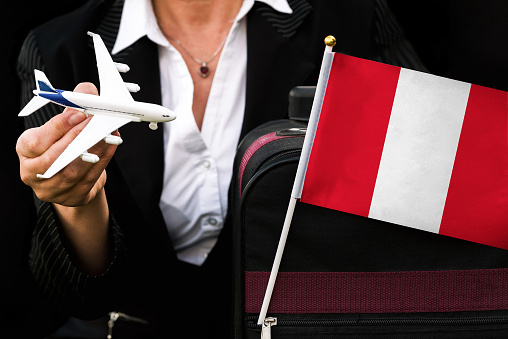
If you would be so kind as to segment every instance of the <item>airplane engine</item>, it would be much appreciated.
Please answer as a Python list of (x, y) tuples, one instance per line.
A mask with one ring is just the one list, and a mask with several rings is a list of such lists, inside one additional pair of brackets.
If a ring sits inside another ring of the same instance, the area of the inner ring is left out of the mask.
[(134, 83), (124, 82), (124, 83), (126, 87), (129, 91), (129, 92), (133, 92), (135, 93), (139, 91), (140, 90), (140, 86), (138, 84)]
[(130, 69), (130, 68), (127, 64), (119, 63), (114, 62), (114, 64), (119, 72), (124, 73), (128, 72)]
[(95, 154), (92, 154), (87, 152), (83, 152), (80, 156), (83, 161), (91, 163), (96, 163), (99, 161), (99, 157)]
[(121, 137), (110, 135), (109, 135), (104, 138), (104, 140), (105, 142), (112, 145), (119, 145), (124, 141), (121, 138)]

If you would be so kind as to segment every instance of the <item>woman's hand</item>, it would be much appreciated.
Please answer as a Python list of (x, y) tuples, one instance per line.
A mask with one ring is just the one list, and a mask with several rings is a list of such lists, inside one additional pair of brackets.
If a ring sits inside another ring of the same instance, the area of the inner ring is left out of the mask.
[[(20, 162), (20, 175), (23, 182), (31, 187), (40, 200), (66, 206), (80, 206), (85, 205), (92, 201), (105, 184), (106, 180), (106, 173), (105, 168), (116, 150), (116, 146), (107, 144), (102, 141), (91, 148), (89, 152), (98, 155), (100, 159), (98, 163), (92, 164), (85, 162), (78, 158), (52, 177), (48, 179), (40, 179), (35, 175), (44, 173), (70, 143), (83, 129), (91, 118), (79, 111), (67, 108), (62, 113), (56, 116), (40, 127), (27, 130), (19, 137), (16, 148)], [(97, 94), (97, 90), (92, 83), (83, 83), (76, 86), (75, 91), (83, 93)]]
[[(108, 204), (104, 190), (106, 179), (106, 167), (118, 146), (107, 144), (102, 140), (88, 151), (99, 156), (99, 162), (92, 164), (82, 161), (79, 157), (49, 179), (40, 179), (35, 175), (44, 173), (72, 141), (83, 129), (91, 118), (79, 111), (67, 108), (64, 112), (54, 117), (41, 127), (29, 129), (19, 137), (16, 147), (20, 163), (20, 175), (23, 182), (31, 187), (40, 200), (52, 203), (63, 230), (64, 235), (74, 251), (79, 264), (82, 270), (90, 274), (98, 274), (103, 273), (110, 261), (108, 236), (109, 216)], [(84, 93), (97, 94), (97, 88), (92, 83), (84, 83), (77, 85), (74, 91)], [(112, 134), (119, 135), (118, 131)]]

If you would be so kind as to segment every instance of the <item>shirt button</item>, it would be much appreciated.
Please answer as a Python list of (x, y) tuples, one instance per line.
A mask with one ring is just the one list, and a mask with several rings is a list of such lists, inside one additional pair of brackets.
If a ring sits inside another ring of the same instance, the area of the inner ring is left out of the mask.
[(208, 223), (213, 226), (217, 225), (218, 221), (216, 218), (211, 217), (211, 218), (208, 219)]
[(203, 168), (208, 169), (210, 168), (211, 164), (208, 160), (206, 160), (202, 162), (201, 165)]

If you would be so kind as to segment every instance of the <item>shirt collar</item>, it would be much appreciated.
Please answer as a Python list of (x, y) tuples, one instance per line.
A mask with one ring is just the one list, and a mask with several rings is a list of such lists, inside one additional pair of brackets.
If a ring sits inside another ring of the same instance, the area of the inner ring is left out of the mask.
[[(117, 38), (111, 54), (118, 53), (131, 45), (144, 36), (148, 36), (151, 40), (160, 45), (167, 47), (168, 43), (159, 28), (157, 22), (153, 9), (151, 0), (125, 0)], [(256, 1), (262, 2), (270, 6), (275, 10), (282, 13), (291, 14), (292, 12), (287, 0), (244, 0), (241, 8), (236, 18), (237, 21), (243, 18), (250, 10)]]

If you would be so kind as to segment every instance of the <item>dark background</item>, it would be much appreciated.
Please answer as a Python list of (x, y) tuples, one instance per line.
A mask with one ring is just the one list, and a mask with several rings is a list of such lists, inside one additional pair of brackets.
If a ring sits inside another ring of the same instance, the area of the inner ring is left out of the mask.
[[(30, 224), (36, 217), (21, 203), (31, 199), (31, 190), (19, 180), (18, 158), (15, 152), (15, 142), (23, 130), (22, 120), (16, 116), (19, 111), (19, 83), (16, 76), (15, 64), (22, 42), (30, 29), (40, 24), (83, 4), (85, 0), (59, 1), (9, 1), (6, 9), (2, 10), (1, 53), (2, 77), (1, 98), (3, 102), (1, 143), (0, 202), (2, 218), (0, 222), (0, 337), (12, 337), (16, 334), (23, 338), (40, 337), (51, 328), (51, 312), (40, 299), (26, 266), (28, 255)], [(508, 0), (425, 0), (419, 1), (387, 0), (393, 11), (419, 55), (431, 73), (502, 90), (508, 89)]]
[(407, 35), (431, 73), (454, 79), (508, 91), (508, 0), (428, 0), (418, 1), (396, 0), (387, 0), (392, 10), (405, 30)]
[(19, 177), (19, 164), (15, 149), (16, 140), (23, 130), (22, 119), (17, 117), (20, 110), (19, 103), (19, 83), (17, 79), (15, 66), (18, 53), (29, 30), (54, 17), (69, 11), (84, 3), (84, 0), (22, 1), (4, 1), (1, 18), (0, 52), (1, 58), (1, 99), (3, 104), (0, 137), (1, 153), (0, 185), (0, 257), (0, 338), (41, 338), (53, 328), (51, 311), (41, 300), (27, 267), (29, 239), (31, 230), (28, 226), (35, 217), (23, 202), (30, 201), (32, 194), (30, 189), (22, 183)]

